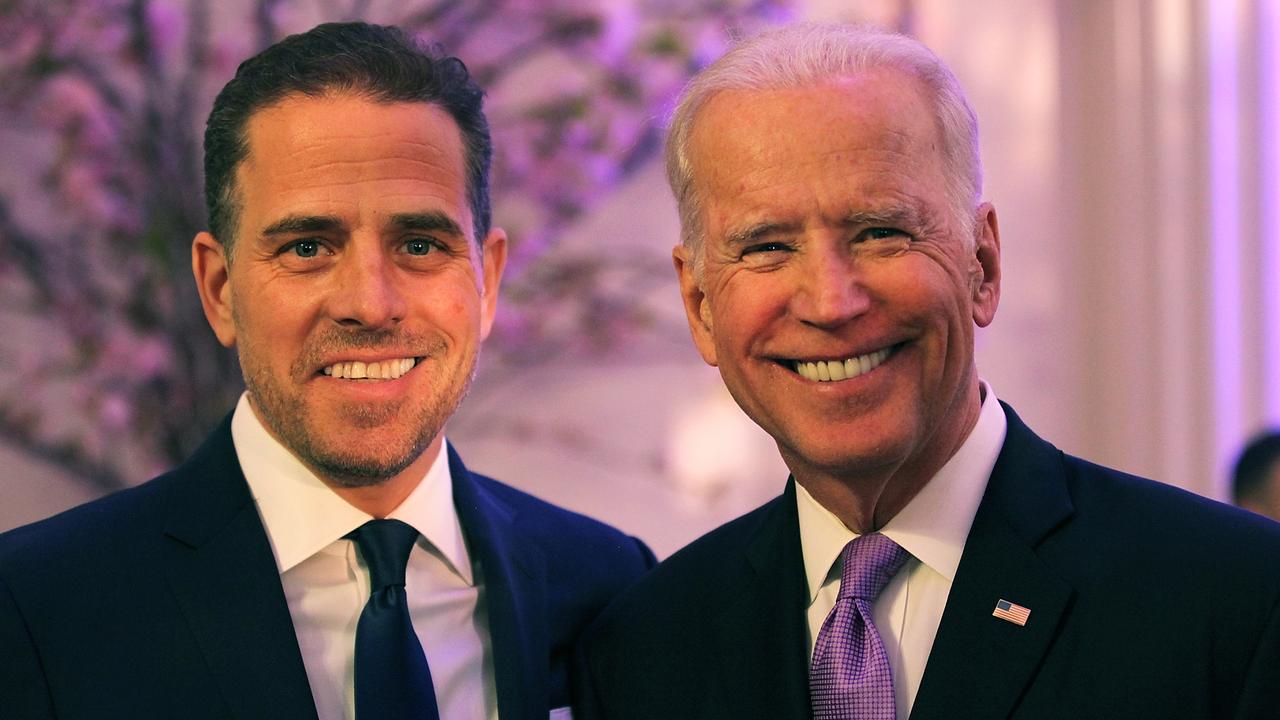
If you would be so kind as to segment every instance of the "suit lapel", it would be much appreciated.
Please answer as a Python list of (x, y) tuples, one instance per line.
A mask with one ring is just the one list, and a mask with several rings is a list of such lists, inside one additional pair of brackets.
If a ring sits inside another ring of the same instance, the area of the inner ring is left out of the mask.
[[(1071, 515), (1072, 509), (1060, 452), (1033, 434), (1006, 405), (1008, 424), (1006, 440), (972, 525), (911, 715), (912, 720), (952, 717), (958, 713), (994, 718), (1008, 716), (1051, 645), (1071, 599), (1072, 589), (1036, 556), (1036, 545)], [(1003, 599), (1031, 609), (1025, 627), (992, 616), (997, 602)]]
[(547, 625), (545, 560), (534, 546), (522, 541), (513, 509), (491, 493), (471, 476), (456, 453), (449, 447), (449, 461), (453, 482), (454, 502), (474, 564), (478, 564), (483, 581), (497, 690), (499, 714), (506, 720), (545, 717), (550, 703), (550, 644)]
[(234, 716), (316, 719), (314, 702), (271, 547), (235, 455), (228, 417), (190, 460), (174, 472), (176, 486), (171, 497), (165, 534), (164, 569), (171, 589)]
[(729, 585), (722, 612), (712, 621), (717, 651), (714, 657), (721, 666), (716, 674), (723, 684), (714, 717), (810, 718), (807, 675), (808, 657), (804, 622), (807, 593), (799, 535), (794, 483), (790, 480), (782, 496), (774, 501), (747, 546), (738, 584)]

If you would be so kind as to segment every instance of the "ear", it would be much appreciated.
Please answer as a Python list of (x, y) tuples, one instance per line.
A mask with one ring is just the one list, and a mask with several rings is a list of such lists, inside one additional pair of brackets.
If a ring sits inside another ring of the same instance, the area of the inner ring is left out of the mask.
[(682, 244), (677, 244), (673, 250), (673, 263), (679, 280), (680, 290), (688, 322), (695, 345), (705, 362), (712, 366), (718, 366), (714, 337), (713, 320), (710, 306), (702, 287), (695, 275), (693, 258), (689, 249)]
[(998, 306), (1000, 294), (1001, 274), (1000, 239), (997, 216), (993, 206), (989, 203), (984, 203), (977, 209), (974, 250), (971, 272), (972, 304), (973, 320), (978, 327), (986, 327), (992, 322)]
[(206, 318), (218, 339), (226, 347), (233, 347), (235, 340), (235, 327), (232, 309), (232, 297), (229, 280), (229, 267), (224, 246), (208, 232), (199, 232), (192, 241), (191, 260), (193, 273)]
[(507, 237), (505, 231), (500, 228), (493, 228), (484, 239), (481, 262), (481, 275), (482, 285), (480, 289), (482, 301), (480, 337), (483, 341), (490, 334), (496, 314), (500, 285), (507, 258)]

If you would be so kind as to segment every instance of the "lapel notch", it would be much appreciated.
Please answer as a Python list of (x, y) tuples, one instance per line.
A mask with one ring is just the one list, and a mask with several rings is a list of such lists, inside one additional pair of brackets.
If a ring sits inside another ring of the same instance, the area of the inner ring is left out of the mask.
[(469, 473), (453, 448), (449, 445), (449, 460), (453, 483), (454, 501), (474, 565), (478, 562), (486, 606), (499, 712), (504, 719), (531, 719), (546, 717), (550, 700), (550, 646), (546, 617), (546, 563), (536, 547), (522, 540), (513, 509), (489, 492)]
[[(1008, 717), (1038, 670), (1070, 608), (1073, 589), (1038, 557), (1037, 544), (1068, 520), (1073, 512), (1060, 452), (1033, 434), (1006, 405), (1007, 436), (966, 543), (912, 712), (912, 720), (961, 716)], [(1024, 626), (993, 615), (997, 603), (1003, 599), (1030, 610)]]
[(231, 443), (229, 417), (195, 455), (175, 472), (177, 484), (168, 513), (163, 561), (166, 578), (219, 688), (236, 718), (264, 717), (315, 720), (316, 710), (272, 550)]
[[(1047, 570), (1036, 556), (1008, 530), (970, 537), (931, 652), (911, 716), (912, 720), (961, 716), (1008, 717), (1052, 643), (1073, 593), (1070, 587)], [(1023, 627), (993, 615), (997, 602), (1004, 599), (1031, 610)]]
[(805, 620), (807, 591), (799, 532), (793, 479), (780, 497), (775, 499), (745, 548), (741, 569), (725, 589), (723, 610), (714, 618), (715, 656), (722, 667), (715, 673), (722, 684), (716, 717), (810, 718)]

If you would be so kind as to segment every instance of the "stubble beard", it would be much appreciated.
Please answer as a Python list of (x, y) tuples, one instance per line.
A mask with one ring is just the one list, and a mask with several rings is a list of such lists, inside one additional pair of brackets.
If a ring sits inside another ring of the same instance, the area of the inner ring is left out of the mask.
[[(341, 428), (325, 432), (299, 392), (289, 392), (282, 382), (273, 377), (267, 364), (260, 362), (251, 349), (241, 344), (240, 358), (244, 378), (251, 401), (268, 430), (298, 459), (325, 482), (344, 489), (376, 486), (401, 473), (420, 457), (434, 441), (467, 394), (476, 374), (478, 351), (469, 358), (460, 358), (461, 365), (450, 374), (447, 368), (437, 368), (440, 380), (452, 374), (459, 379), (443, 386), (420, 407), (409, 427), (414, 433), (408, 438), (387, 437), (383, 427), (402, 413), (415, 411), (411, 406), (413, 398), (382, 406), (350, 406), (341, 414), (348, 426), (346, 434)], [(443, 358), (445, 346), (438, 338), (425, 344), (428, 350), (414, 371), (427, 372), (432, 360)], [(316, 353), (305, 353), (289, 372), (292, 379), (303, 378), (314, 364), (307, 360)], [(357, 345), (344, 340), (338, 345), (349, 349)]]

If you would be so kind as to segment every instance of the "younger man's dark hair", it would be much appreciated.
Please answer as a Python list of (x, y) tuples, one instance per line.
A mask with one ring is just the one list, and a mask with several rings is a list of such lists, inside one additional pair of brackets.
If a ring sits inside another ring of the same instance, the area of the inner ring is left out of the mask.
[(319, 96), (333, 92), (354, 93), (378, 102), (421, 102), (434, 104), (449, 113), (461, 130), (467, 179), (467, 193), (477, 242), (482, 242), (490, 227), (489, 172), (493, 147), (482, 107), (483, 91), (476, 85), (461, 59), (445, 55), (439, 47), (421, 44), (399, 28), (361, 23), (326, 23), (304, 33), (289, 36), (240, 64), (233, 79), (217, 95), (207, 123), (204, 139), (205, 196), (211, 234), (231, 253), (238, 220), (235, 171), (247, 154), (247, 125), (252, 114), (293, 94)]

